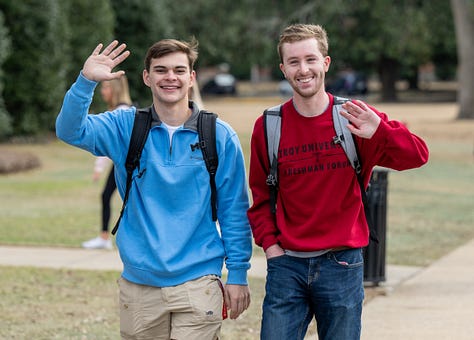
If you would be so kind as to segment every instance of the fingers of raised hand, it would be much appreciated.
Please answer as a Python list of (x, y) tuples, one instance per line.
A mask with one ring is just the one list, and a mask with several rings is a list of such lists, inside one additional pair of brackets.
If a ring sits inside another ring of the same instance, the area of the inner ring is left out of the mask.
[(114, 40), (103, 50), (101, 54), (104, 55), (109, 56), (114, 50), (119, 43), (117, 40)]
[(130, 52), (128, 51), (123, 51), (127, 48), (126, 44), (122, 43), (109, 54), (109, 55), (112, 59), (119, 58), (123, 58), (124, 54), (127, 54), (127, 57)]
[(103, 47), (103, 44), (101, 43), (99, 43), (94, 50), (93, 49), (92, 55), (99, 55), (99, 54)]
[(343, 110), (341, 110), (341, 114), (352, 124), (349, 127), (350, 131), (360, 137), (367, 138), (371, 138), (375, 132), (379, 124), (381, 119), (372, 109), (367, 106), (364, 102), (358, 100), (356, 101), (348, 102), (343, 104)]
[(98, 44), (93, 51), (92, 55), (99, 55), (108, 56), (114, 49), (118, 44), (118, 40), (114, 40), (102, 51), (104, 45), (101, 43)]
[(101, 52), (104, 44), (101, 43), (97, 45), (92, 54), (85, 62), (82, 70), (85, 77), (89, 80), (98, 81), (108, 80), (122, 76), (126, 72), (122, 71), (111, 72), (113, 69), (127, 58), (131, 54), (126, 48), (126, 44), (119, 44), (118, 41), (114, 40)]
[(126, 47), (127, 47), (125, 43), (120, 44), (120, 46), (118, 40), (114, 40), (101, 52), (103, 45), (102, 43), (97, 46), (93, 51), (93, 55), (99, 55), (103, 57), (107, 57), (111, 59), (115, 62), (115, 60), (117, 64), (124, 60), (130, 53), (129, 51), (125, 51)]
[[(119, 64), (123, 61), (130, 55), (130, 51), (127, 50), (117, 55), (117, 57), (114, 57), (113, 61), (115, 66)], [(125, 44), (124, 47), (126, 47)]]
[(347, 111), (348, 114), (352, 116), (357, 117), (368, 110), (368, 108), (365, 103), (362, 102), (357, 100), (358, 101), (349, 101), (345, 103), (342, 105), (343, 109)]

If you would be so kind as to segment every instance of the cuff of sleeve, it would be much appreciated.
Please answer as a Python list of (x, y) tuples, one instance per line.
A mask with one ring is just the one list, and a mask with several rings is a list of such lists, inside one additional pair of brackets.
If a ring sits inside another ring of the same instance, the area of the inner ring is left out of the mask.
[(265, 251), (271, 246), (278, 243), (278, 239), (277, 241), (276, 237), (272, 236), (273, 237), (267, 237), (262, 243), (262, 247), (264, 251)]
[(228, 270), (227, 284), (240, 285), (248, 285), (247, 276), (247, 270)]
[(387, 129), (387, 124), (385, 121), (381, 120), (379, 125), (377, 129), (371, 139), (374, 141), (376, 141), (378, 143), (384, 143)]
[(98, 84), (98, 82), (93, 81), (86, 78), (81, 71), (79, 75), (76, 80), (75, 86), (75, 90), (79, 93), (82, 93), (87, 95), (92, 92), (93, 92), (95, 88)]

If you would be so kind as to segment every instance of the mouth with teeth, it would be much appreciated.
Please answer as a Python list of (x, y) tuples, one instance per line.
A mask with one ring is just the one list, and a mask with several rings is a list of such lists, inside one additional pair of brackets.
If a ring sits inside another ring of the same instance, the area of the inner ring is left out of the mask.
[(176, 90), (180, 88), (180, 86), (174, 85), (163, 85), (161, 86), (160, 87), (160, 88), (167, 91), (171, 91)]
[(314, 78), (314, 76), (310, 76), (312, 77), (297, 78), (297, 82), (299, 83), (306, 84), (313, 80)]

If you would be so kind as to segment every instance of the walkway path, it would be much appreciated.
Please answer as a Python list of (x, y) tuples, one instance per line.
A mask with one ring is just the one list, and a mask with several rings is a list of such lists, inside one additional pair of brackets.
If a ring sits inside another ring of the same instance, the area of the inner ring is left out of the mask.
[(363, 313), (363, 335), (362, 340), (399, 340), (403, 339), (424, 340), (450, 339), (455, 340), (474, 340), (474, 240), (472, 240), (400, 284), (390, 295), (377, 297), (365, 306)]
[[(34, 266), (54, 268), (66, 268), (92, 270), (113, 270), (122, 271), (122, 265), (117, 251), (101, 250), (88, 250), (80, 248), (36, 247), (0, 246), (0, 265), (23, 266)], [(389, 291), (405, 279), (413, 275), (420, 269), (416, 267), (394, 266), (387, 266), (386, 271), (387, 281), (381, 286)], [(265, 278), (266, 272), (266, 259), (262, 256), (253, 256), (251, 262), (251, 268), (249, 271), (249, 276)]]

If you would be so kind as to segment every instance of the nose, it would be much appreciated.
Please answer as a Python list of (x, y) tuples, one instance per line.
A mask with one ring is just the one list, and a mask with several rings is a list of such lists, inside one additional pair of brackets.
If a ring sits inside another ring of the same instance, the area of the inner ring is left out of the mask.
[(167, 79), (172, 80), (177, 79), (177, 76), (174, 70), (171, 69), (167, 71), (165, 76), (166, 76)]
[(309, 68), (306, 62), (305, 61), (301, 61), (299, 66), (300, 68), (300, 72), (304, 74), (304, 73), (308, 72)]

